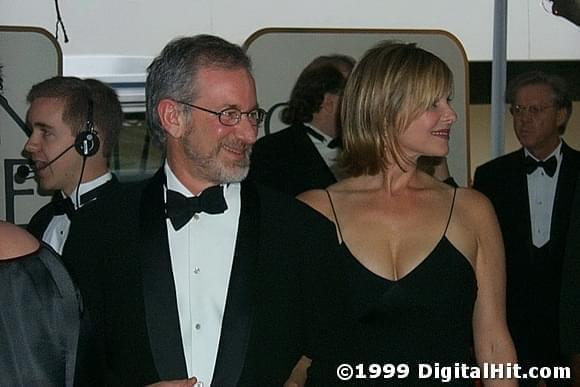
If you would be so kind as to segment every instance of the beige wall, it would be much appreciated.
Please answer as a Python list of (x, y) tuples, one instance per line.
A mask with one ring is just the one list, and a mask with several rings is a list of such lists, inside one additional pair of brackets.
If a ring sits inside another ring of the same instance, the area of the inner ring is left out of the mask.
[[(473, 177), (473, 173), (476, 167), (491, 159), (490, 132), (490, 127), (491, 105), (470, 105), (469, 111), (470, 117), (470, 141), (470, 162), (471, 180)], [(571, 147), (580, 150), (580, 102), (576, 101), (573, 105), (573, 113), (568, 124), (564, 139)], [(507, 153), (519, 148), (519, 144), (513, 132), (511, 115), (506, 111), (505, 124), (505, 152)]]

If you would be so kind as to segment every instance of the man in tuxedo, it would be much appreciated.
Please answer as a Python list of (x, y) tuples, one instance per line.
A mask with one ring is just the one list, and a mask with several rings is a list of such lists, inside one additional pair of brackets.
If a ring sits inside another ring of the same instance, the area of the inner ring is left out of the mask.
[(109, 384), (142, 385), (164, 381), (194, 379), (206, 386), (251, 386), (282, 385), (303, 352), (302, 307), (300, 300), (300, 269), (304, 260), (324, 253), (324, 247), (337, 240), (333, 226), (314, 211), (290, 197), (244, 180), (250, 165), (250, 153), (265, 113), (257, 105), (255, 83), (250, 71), (250, 60), (240, 47), (215, 36), (200, 35), (176, 39), (167, 45), (149, 67), (146, 84), (147, 114), (152, 138), (164, 151), (166, 159), (159, 171), (149, 180), (124, 188), (112, 208), (104, 213), (111, 227), (101, 231), (99, 238), (106, 241), (102, 255), (108, 257), (105, 324), (108, 366), (116, 379)]
[[(86, 227), (85, 222), (93, 223), (96, 219), (83, 217), (82, 213), (95, 202), (117, 186), (117, 180), (109, 170), (108, 161), (122, 125), (122, 110), (115, 91), (98, 80), (59, 76), (41, 82), (33, 86), (28, 95), (27, 99), (30, 105), (27, 114), (27, 123), (33, 132), (23, 148), (33, 164), (33, 172), (41, 190), (46, 192), (56, 191), (55, 200), (39, 210), (30, 221), (28, 228), (34, 235), (48, 244), (63, 257), (67, 265), (72, 269), (76, 266), (71, 260), (77, 259), (78, 252), (74, 248), (71, 254), (67, 254), (70, 244), (77, 244), (76, 238), (84, 241), (87, 235), (76, 229)], [(88, 224), (91, 229), (95, 224)]]
[(494, 205), (500, 224), (505, 244), (507, 280), (507, 317), (520, 362), (528, 366), (552, 365), (559, 363), (561, 356), (559, 342), (559, 303), (562, 266), (565, 242), (570, 220), (570, 210), (580, 170), (580, 153), (569, 147), (561, 138), (572, 111), (572, 103), (564, 80), (557, 76), (534, 71), (522, 74), (511, 81), (506, 94), (513, 120), (514, 129), (522, 148), (484, 164), (475, 170), (474, 187), (486, 195)]
[(341, 95), (347, 78), (355, 63), (354, 59), (343, 55), (318, 56), (302, 71), (294, 86), (287, 106), (282, 112), (282, 121), (290, 126), (278, 132), (263, 137), (257, 141), (252, 154), (252, 168), (250, 172), (250, 178), (293, 196), (310, 189), (324, 188), (336, 182), (341, 176), (336, 164), (340, 143), (339, 116)]
[[(117, 189), (119, 184), (115, 176), (109, 171), (108, 160), (122, 125), (122, 112), (120, 103), (114, 90), (97, 80), (57, 76), (32, 86), (27, 98), (30, 105), (27, 114), (27, 122), (33, 133), (25, 145), (25, 151), (31, 160), (35, 177), (42, 191), (55, 191), (53, 200), (38, 211), (29, 222), (28, 229), (35, 237), (42, 240), (60, 254), (66, 267), (78, 285), (82, 295), (85, 309), (81, 331), (80, 340), (91, 341), (102, 316), (102, 293), (99, 273), (102, 268), (100, 259), (89, 259), (87, 253), (100, 243), (92, 237), (97, 228), (106, 226), (100, 223), (101, 210), (97, 203), (108, 199)], [(97, 359), (103, 352), (95, 348), (80, 356), (77, 362), (77, 383), (84, 385), (99, 385), (102, 374), (102, 360)], [(96, 341), (82, 345), (89, 348), (100, 343)]]

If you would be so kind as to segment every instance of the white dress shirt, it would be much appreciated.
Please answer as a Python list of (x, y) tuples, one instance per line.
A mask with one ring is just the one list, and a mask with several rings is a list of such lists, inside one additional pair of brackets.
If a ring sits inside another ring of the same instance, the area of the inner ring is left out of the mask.
[[(533, 245), (539, 248), (545, 245), (550, 239), (551, 224), (556, 190), (559, 173), (562, 161), (561, 146), (562, 142), (545, 160), (549, 159), (550, 157), (555, 156), (557, 161), (557, 167), (554, 175), (551, 177), (546, 174), (543, 168), (538, 168), (532, 173), (527, 175), (527, 180), (532, 238)], [(525, 155), (531, 157), (535, 160), (540, 161), (525, 149)]]
[[(63, 248), (69, 233), (71, 222), (66, 214), (54, 216), (48, 225), (43, 235), (42, 240), (49, 245), (58, 253), (62, 255)], [(91, 181), (83, 183), (78, 187), (79, 195), (77, 195), (77, 188), (71, 193), (70, 198), (72, 201), (75, 209), (79, 209), (82, 205), (76, 201), (84, 194), (104, 184), (112, 179), (112, 174), (109, 172)], [(64, 199), (68, 196), (61, 192)]]
[[(209, 386), (212, 380), (218, 349), (224, 312), (235, 248), (241, 204), (240, 183), (224, 185), (224, 195), (228, 208), (223, 214), (212, 215), (205, 213), (196, 214), (184, 227), (177, 232), (168, 219), (166, 224), (168, 232), (169, 245), (178, 310), (183, 348), (189, 377), (195, 376), (202, 385)], [(187, 197), (199, 195), (191, 193), (177, 178), (166, 163), (164, 168), (167, 178), (167, 189), (176, 191)]]

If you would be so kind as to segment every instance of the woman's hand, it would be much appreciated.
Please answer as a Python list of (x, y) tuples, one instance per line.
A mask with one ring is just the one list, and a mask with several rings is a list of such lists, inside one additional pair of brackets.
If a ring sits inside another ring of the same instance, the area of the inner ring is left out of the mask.
[(193, 377), (192, 378), (180, 380), (164, 381), (148, 385), (147, 387), (192, 387), (196, 386), (197, 382), (197, 378)]

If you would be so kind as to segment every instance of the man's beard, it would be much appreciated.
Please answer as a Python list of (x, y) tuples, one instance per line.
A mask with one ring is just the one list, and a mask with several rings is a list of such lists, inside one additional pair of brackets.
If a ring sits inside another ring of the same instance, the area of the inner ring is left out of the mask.
[[(237, 183), (243, 181), (247, 176), (249, 171), (250, 163), (251, 146), (247, 147), (245, 157), (243, 160), (234, 161), (225, 163), (219, 159), (219, 154), (225, 142), (221, 142), (207, 154), (203, 154), (190, 143), (183, 140), (181, 142), (183, 147), (184, 153), (197, 172), (201, 174), (203, 178), (218, 184)], [(239, 145), (234, 148), (239, 148)]]

